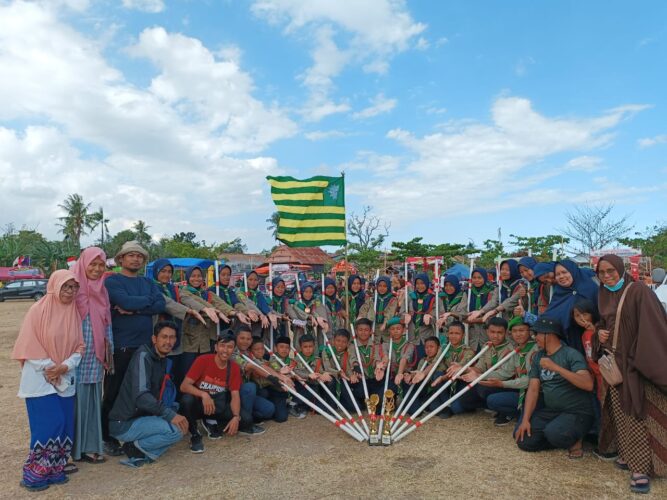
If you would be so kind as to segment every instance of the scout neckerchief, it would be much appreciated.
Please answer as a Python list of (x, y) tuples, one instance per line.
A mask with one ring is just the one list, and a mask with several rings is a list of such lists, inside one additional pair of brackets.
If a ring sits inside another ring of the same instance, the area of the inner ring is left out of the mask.
[[(439, 354), (439, 351), (436, 355), (430, 358), (425, 357), (420, 360), (417, 366), (417, 372), (424, 371), (426, 363), (428, 363), (427, 369), (426, 373), (428, 374), (433, 364), (436, 360)], [(436, 388), (431, 387), (431, 383), (427, 383), (425, 388), (427, 394), (433, 392)]]
[(493, 287), (486, 282), (482, 287), (475, 287), (473, 285), (470, 289), (471, 295), (469, 306), (469, 312), (475, 311), (481, 309), (488, 302), (489, 294), (493, 291)]
[[(519, 359), (519, 366), (517, 372), (518, 377), (528, 374), (527, 365), (527, 356), (529, 352), (533, 349), (535, 345), (535, 341), (529, 340), (524, 347), (520, 349), (518, 353)], [(526, 393), (526, 389), (520, 389), (519, 392), (518, 409), (522, 408), (525, 398)]]
[(319, 305), (317, 301), (313, 296), (310, 300), (302, 299), (296, 303), (296, 307), (303, 311), (307, 314), (313, 314), (318, 305)]
[(540, 283), (539, 285), (537, 303), (536, 301), (537, 307), (538, 315), (541, 314), (548, 308), (550, 300), (549, 293), (548, 294), (549, 285), (544, 283)]
[[(459, 364), (463, 363), (464, 356), (465, 352), (465, 344), (461, 344), (456, 347), (451, 347), (445, 356), (448, 361)], [(450, 394), (450, 397), (456, 394), (458, 391), (457, 383), (453, 382), (450, 386), (449, 390)]]
[(202, 287), (198, 288), (194, 288), (194, 287), (188, 284), (187, 286), (186, 284), (186, 290), (193, 294), (210, 303), (211, 303), (211, 299), (209, 291)]
[(328, 310), (330, 314), (334, 315), (338, 313), (342, 310), (342, 304), (340, 300), (334, 292), (334, 296), (325, 295), (325, 303)]
[(157, 280), (153, 280), (155, 284), (159, 287), (163, 295), (169, 297), (174, 301), (179, 302), (179, 297), (178, 290), (173, 283), (169, 283), (165, 284)]
[(374, 377), (374, 366), (373, 368), (375, 354), (375, 350), (373, 344), (368, 340), (366, 346), (358, 343), (358, 347), (361, 358), (362, 368), (364, 370), (367, 377)]
[(496, 364), (499, 360), (499, 355), (502, 351), (502, 350), (508, 346), (509, 342), (510, 341), (506, 340), (503, 343), (497, 346), (492, 345), (491, 348), (491, 364), (492, 366)]
[(242, 352), (238, 347), (235, 347), (233, 354), (233, 360), (238, 364), (241, 369), (241, 373), (245, 382), (249, 382), (249, 376), (244, 369), (248, 361), (242, 356), (245, 355), (252, 358), (251, 353), (247, 350)]
[(378, 294), (377, 309), (375, 316), (375, 324), (378, 325), (384, 323), (385, 319), (384, 311), (385, 311), (394, 295), (390, 291), (382, 295)]
[(434, 295), (427, 289), (423, 292), (412, 291), (410, 294), (412, 301), (414, 316), (413, 320), (416, 327), (422, 326), (424, 314), (428, 314), (432, 311)]
[(444, 312), (450, 312), (454, 306), (460, 303), (463, 297), (463, 293), (461, 292), (450, 295), (442, 291), (439, 295), (443, 302)]
[(523, 280), (519, 279), (511, 283), (511, 280), (504, 280), (501, 282), (500, 299), (501, 303), (505, 301), (509, 297), (513, 296), (516, 291), (518, 286)]
[(272, 299), (272, 308), (279, 314), (286, 314), (287, 310), (287, 299), (284, 295), (280, 296), (274, 295)]
[(358, 293), (354, 293), (350, 291), (343, 292), (343, 296), (348, 303), (349, 304), (350, 318), (357, 318), (360, 307), (359, 300), (360, 294), (363, 298), (364, 293), (361, 289)]
[[(327, 353), (331, 362), (335, 370), (335, 364), (332, 357), (331, 352), (333, 352), (341, 367), (341, 372), (346, 373), (347, 369), (348, 351), (346, 350), (340, 354), (334, 346), (331, 346), (331, 349), (327, 349)], [(339, 374), (339, 377), (334, 377), (336, 384), (336, 395), (339, 400), (341, 396), (342, 390), (342, 379)]]
[(321, 359), (317, 356), (315, 352), (309, 356), (305, 356), (302, 352), (300, 355), (307, 364), (315, 373), (319, 373), (319, 360)]
[(219, 297), (223, 300), (229, 305), (233, 307), (238, 303), (238, 299), (233, 288), (229, 286), (219, 285)]

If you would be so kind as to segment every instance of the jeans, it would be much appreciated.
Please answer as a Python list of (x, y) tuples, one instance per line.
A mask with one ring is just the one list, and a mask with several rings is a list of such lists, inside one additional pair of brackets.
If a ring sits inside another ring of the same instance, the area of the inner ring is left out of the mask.
[(253, 419), (257, 421), (267, 420), (273, 417), (275, 410), (273, 403), (264, 397), (258, 395), (258, 389), (256, 384), (252, 382), (246, 382), (241, 385), (240, 393), (241, 405), (242, 410), (252, 415)]
[(105, 375), (104, 379), (102, 409), (102, 436), (104, 441), (110, 441), (112, 437), (109, 430), (109, 414), (114, 404), (120, 390), (121, 385), (130, 362), (136, 348), (122, 348), (120, 349), (115, 349), (113, 354), (114, 364), (114, 373)]
[(490, 394), (487, 398), (486, 402), (488, 408), (496, 412), (500, 415), (510, 417), (517, 417), (519, 414), (518, 404), (519, 400), (519, 391), (506, 391)]
[(518, 394), (518, 391), (506, 389), (482, 386), (478, 384), (464, 394), (459, 399), (461, 406), (464, 411), (471, 411), (480, 408), (487, 408), (487, 399), (490, 395), (505, 392), (513, 392)]
[[(203, 405), (201, 399), (190, 394), (183, 394), (180, 403), (180, 409), (182, 414), (187, 418), (191, 435), (199, 435), (197, 421), (204, 418), (216, 420), (218, 423), (230, 421), (233, 416), (231, 405), (228, 401), (223, 411), (208, 415), (204, 415)], [(242, 406), (240, 415), (239, 429), (248, 429), (252, 424), (251, 411), (244, 411)], [(221, 394), (216, 397), (224, 397)]]
[(556, 448), (569, 449), (586, 434), (593, 424), (594, 419), (593, 415), (578, 414), (561, 412), (544, 408), (535, 411), (531, 418), (531, 436), (525, 434), (522, 440), (517, 443), (520, 450), (532, 452)]
[(113, 432), (116, 422), (110, 422), (110, 431), (112, 436), (122, 442), (133, 442), (136, 447), (152, 460), (156, 460), (167, 451), (167, 449), (179, 441), (183, 435), (179, 429), (174, 425), (160, 417), (156, 416), (145, 416), (132, 420), (130, 428), (124, 432), (120, 433)]
[(267, 389), (269, 397), (269, 401), (273, 404), (275, 409), (273, 417), (274, 421), (281, 423), (287, 421), (288, 417), (288, 413), (287, 400), (289, 394), (288, 392), (269, 387)]

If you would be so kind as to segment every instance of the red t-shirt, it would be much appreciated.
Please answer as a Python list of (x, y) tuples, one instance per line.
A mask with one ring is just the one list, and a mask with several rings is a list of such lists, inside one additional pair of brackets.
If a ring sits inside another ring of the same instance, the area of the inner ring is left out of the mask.
[[(241, 386), (242, 380), (241, 371), (239, 365), (229, 359), (227, 368), (220, 369), (215, 361), (215, 354), (205, 354), (196, 358), (186, 376), (194, 381), (195, 387), (210, 394), (214, 394), (226, 391), (239, 391)], [(228, 387), (226, 387), (227, 377), (227, 370), (231, 368)]]

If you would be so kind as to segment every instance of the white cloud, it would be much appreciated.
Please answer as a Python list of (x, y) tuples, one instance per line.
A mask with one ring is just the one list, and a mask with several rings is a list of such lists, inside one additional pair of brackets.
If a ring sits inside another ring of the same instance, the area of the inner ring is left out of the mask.
[(603, 162), (601, 157), (584, 155), (572, 159), (568, 161), (565, 165), (566, 170), (575, 171), (592, 172), (600, 169)]
[(443, 45), (447, 44), (449, 41), (447, 37), (441, 37), (436, 40), (435, 45), (436, 47), (440, 47)]
[[(308, 121), (316, 121), (335, 113), (345, 112), (350, 108), (344, 103), (337, 103), (330, 97), (333, 90), (333, 79), (338, 76), (345, 67), (351, 64), (359, 64), (365, 72), (383, 74), (387, 72), (391, 58), (397, 53), (407, 50), (413, 43), (414, 38), (424, 31), (425, 25), (414, 21), (408, 12), (404, 1), (398, 0), (328, 0), (305, 2), (298, 0), (256, 0), (251, 9), (255, 15), (275, 25), (283, 25), (287, 35), (301, 34), (315, 42), (311, 54), (313, 65), (300, 77), (312, 96), (301, 111)], [(337, 37), (347, 43), (342, 49), (336, 42)], [(416, 41), (416, 47), (423, 46), (424, 42)]]
[(655, 145), (667, 143), (667, 134), (660, 134), (662, 135), (657, 135), (653, 137), (646, 138), (642, 138), (637, 141), (640, 148), (644, 149), (645, 148), (651, 147)]
[[(170, 33), (159, 27), (144, 30), (130, 51), (134, 56), (150, 60), (158, 70), (147, 89), (129, 83), (123, 74), (107, 62), (99, 45), (60, 20), (56, 9), (41, 4), (19, 2), (0, 6), (0, 120), (21, 123), (45, 123), (49, 125), (17, 125), (15, 130), (0, 126), (0, 181), (3, 191), (1, 220), (39, 224), (46, 234), (55, 235), (56, 206), (70, 193), (79, 192), (88, 201), (104, 206), (112, 221), (112, 230), (119, 230), (120, 220), (146, 219), (156, 232), (166, 233), (184, 227), (201, 230), (219, 240), (230, 230), (219, 226), (231, 216), (259, 209), (270, 211), (263, 193), (266, 175), (280, 171), (274, 158), (252, 157), (273, 142), (296, 133), (297, 127), (277, 105), (266, 105), (254, 97), (253, 79), (239, 67), (238, 57), (216, 56), (197, 39)], [(247, 159), (231, 158), (236, 153), (243, 154)], [(165, 211), (164, 206), (183, 208)]]
[(148, 13), (157, 13), (161, 12), (165, 9), (165, 5), (163, 0), (123, 0), (122, 3), (124, 7), (132, 10), (136, 10)]
[(320, 130), (309, 132), (303, 135), (309, 140), (312, 141), (318, 141), (328, 139), (337, 138), (341, 138), (350, 135), (341, 131), (336, 130), (324, 131), (318, 131)]
[(523, 57), (518, 60), (515, 66), (515, 74), (518, 76), (525, 76), (530, 66), (534, 65), (536, 61), (531, 57)]
[[(527, 196), (515, 196), (516, 190), (513, 180), (521, 178), (521, 193), (539, 192), (545, 195), (536, 198), (536, 203), (549, 203), (566, 194), (557, 188), (544, 190), (539, 184), (554, 174), (545, 170), (541, 163), (551, 155), (571, 152), (590, 151), (610, 144), (613, 138), (613, 130), (621, 121), (646, 107), (634, 105), (620, 107), (593, 118), (552, 118), (543, 116), (534, 110), (529, 100), (513, 97), (504, 97), (496, 100), (491, 108), (492, 124), (463, 122), (458, 126), (452, 124), (446, 130), (419, 137), (403, 129), (395, 129), (388, 132), (387, 136), (402, 145), (415, 156), (411, 161), (402, 163), (396, 175), (380, 185), (367, 185), (367, 196), (384, 217), (397, 222), (411, 220), (414, 215), (447, 199), (448, 213), (452, 215), (495, 211), (524, 202)], [(597, 157), (582, 155), (570, 161), (564, 170), (576, 168), (588, 171), (599, 165)], [(373, 171), (373, 163), (369, 161), (367, 167)], [(481, 193), (494, 193), (483, 197)]]
[(365, 108), (358, 112), (352, 114), (352, 118), (357, 119), (365, 119), (389, 112), (398, 104), (396, 99), (387, 98), (381, 93), (371, 99), (371, 106)]
[(417, 42), (415, 46), (416, 50), (426, 50), (430, 47), (430, 43), (429, 42), (426, 38), (422, 37), (420, 37)]

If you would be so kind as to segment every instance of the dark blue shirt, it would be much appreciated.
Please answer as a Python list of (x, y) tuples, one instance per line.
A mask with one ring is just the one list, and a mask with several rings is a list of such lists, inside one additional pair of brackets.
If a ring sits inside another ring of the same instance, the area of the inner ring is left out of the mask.
[[(160, 289), (151, 279), (143, 277), (128, 277), (121, 274), (114, 274), (106, 277), (105, 284), (108, 291), (111, 306), (114, 349), (129, 348), (136, 348), (142, 345), (150, 345), (153, 326), (153, 315), (165, 312), (165, 299)], [(117, 306), (124, 310), (133, 313), (128, 315), (119, 313), (115, 308)]]

